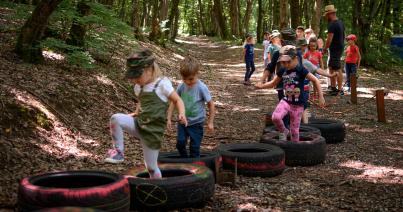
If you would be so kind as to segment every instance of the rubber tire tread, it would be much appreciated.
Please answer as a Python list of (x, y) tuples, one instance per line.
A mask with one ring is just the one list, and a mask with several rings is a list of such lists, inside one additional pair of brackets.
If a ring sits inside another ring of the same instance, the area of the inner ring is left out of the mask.
[[(215, 186), (213, 172), (207, 167), (195, 164), (189, 164), (178, 163), (174, 164), (160, 164), (159, 167), (161, 171), (172, 169), (178, 169), (192, 171), (196, 173), (190, 175), (171, 177), (159, 179), (153, 179), (137, 177), (138, 174), (147, 173), (144, 168), (136, 168), (128, 172), (127, 177), (129, 181), (131, 192), (131, 206), (130, 210), (137, 210), (141, 211), (145, 210), (150, 211), (161, 211), (186, 208), (196, 207), (200, 205), (203, 205), (214, 196)], [(166, 195), (166, 202), (157, 205), (149, 206), (140, 201), (138, 197), (139, 193), (137, 189), (138, 185), (151, 185), (164, 191)]]
[(213, 172), (215, 176), (216, 165), (215, 160), (220, 157), (218, 151), (202, 151), (201, 150), (200, 155), (205, 155), (204, 157), (196, 158), (180, 158), (179, 155), (178, 151), (175, 151), (171, 152), (160, 152), (158, 158), (158, 162), (163, 163), (189, 163), (203, 165), (198, 162), (201, 162)]
[[(258, 177), (273, 177), (279, 175), (284, 171), (285, 167), (285, 155), (283, 150), (277, 146), (259, 143), (245, 143), (241, 144), (221, 144), (218, 149), (222, 158), (223, 169), (235, 171), (235, 166), (232, 162), (237, 158), (237, 173), (245, 176)], [(236, 149), (255, 149), (264, 150), (268, 152), (234, 152), (230, 151)], [(254, 168), (260, 166), (264, 166), (265, 164), (269, 164), (274, 167)]]
[[(312, 126), (309, 126), (305, 124), (301, 124), (300, 127), (300, 128), (299, 132), (302, 133), (312, 133), (316, 134), (321, 135), (321, 131), (317, 128)], [(268, 126), (270, 127), (266, 127), (263, 132), (265, 133), (274, 132), (278, 132), (276, 127), (274, 126)]]
[(344, 141), (346, 134), (346, 128), (344, 123), (338, 120), (322, 119), (310, 119), (308, 124), (306, 124), (306, 125), (318, 128), (321, 132), (321, 135), (325, 138), (326, 142), (327, 143), (332, 144), (336, 143), (340, 143)]
[[(66, 206), (91, 208), (110, 212), (129, 211), (130, 201), (130, 190), (128, 180), (124, 177), (118, 174), (100, 171), (91, 171), (83, 170), (81, 171), (68, 171), (47, 173), (22, 179), (19, 186), (18, 195), (18, 211), (31, 211), (54, 207), (62, 207)], [(98, 178), (107, 178), (113, 182), (104, 185), (82, 188), (52, 188), (35, 185), (35, 183), (39, 181), (43, 182), (47, 180), (52, 180), (52, 178), (57, 178), (62, 176), (75, 178), (82, 176)]]
[(281, 147), (285, 152), (285, 164), (288, 166), (311, 166), (319, 164), (324, 162), (326, 158), (326, 144), (325, 139), (321, 136), (316, 134), (310, 133), (301, 133), (300, 136), (309, 139), (309, 141), (302, 141), (298, 142), (288, 141), (282, 141), (278, 140), (278, 133), (274, 132), (270, 132), (272, 133), (267, 133), (262, 136), (261, 142), (267, 144), (275, 145)]

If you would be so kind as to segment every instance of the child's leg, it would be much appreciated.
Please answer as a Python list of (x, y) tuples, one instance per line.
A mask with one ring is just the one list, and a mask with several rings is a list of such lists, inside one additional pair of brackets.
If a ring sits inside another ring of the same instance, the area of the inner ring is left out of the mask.
[(302, 105), (290, 105), (290, 125), (291, 137), (291, 141), (299, 142), (299, 129), (302, 115), (304, 108)]
[(248, 79), (249, 81), (251, 77), (255, 70), (255, 65), (253, 59), (250, 64), (251, 64), (251, 70), (248, 77)]
[(123, 154), (124, 148), (123, 131), (128, 132), (128, 133), (133, 135), (138, 138), (139, 137), (136, 132), (135, 127), (135, 120), (132, 116), (125, 114), (118, 113), (113, 115), (110, 120), (110, 130), (114, 147), (114, 148), (118, 148)]
[(290, 107), (290, 106), (285, 100), (281, 100), (277, 106), (275, 110), (272, 115), (272, 120), (274, 125), (275, 125), (279, 132), (283, 133), (286, 132), (287, 134), (288, 130), (286, 128), (282, 119), (288, 114)]
[(151, 179), (158, 179), (162, 178), (162, 175), (157, 162), (158, 158), (159, 150), (152, 149), (150, 148), (141, 141), (141, 143), (143, 150), (143, 155), (145, 164), (148, 171)]
[(350, 81), (351, 71), (351, 67), (349, 63), (347, 63), (345, 64), (346, 78), (346, 84), (349, 89), (350, 87)]
[(200, 148), (204, 133), (203, 125), (205, 124), (201, 123), (200, 124), (196, 124), (191, 126), (187, 128), (190, 139), (190, 157), (195, 158), (201, 157), (200, 156)]
[(250, 72), (251, 66), (250, 61), (245, 61), (246, 65), (246, 70), (244, 79), (245, 83), (248, 79), (249, 74)]
[[(283, 121), (284, 124), (287, 129), (289, 129), (289, 125), (290, 121), (289, 116), (288, 114), (284, 116)], [(276, 91), (278, 92), (278, 96), (279, 102), (283, 99), (285, 95), (284, 96), (284, 92), (285, 91), (281, 90)]]
[(176, 147), (181, 157), (187, 158), (188, 156), (186, 149), (187, 141), (187, 139), (189, 136), (187, 132), (186, 128), (183, 124), (179, 124), (178, 122), (177, 131), (177, 142)]

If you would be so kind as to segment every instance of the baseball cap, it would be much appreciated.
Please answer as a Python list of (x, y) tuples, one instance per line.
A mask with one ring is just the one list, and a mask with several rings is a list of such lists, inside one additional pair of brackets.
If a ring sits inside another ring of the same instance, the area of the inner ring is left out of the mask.
[(126, 72), (126, 78), (136, 78), (140, 77), (143, 73), (145, 68), (151, 65), (152, 65), (155, 60), (155, 58), (150, 50), (146, 49), (141, 49), (143, 50), (138, 51), (133, 54), (128, 58), (127, 57), (126, 67), (127, 71)]
[(286, 45), (281, 48), (279, 52), (280, 54), (280, 58), (279, 56), (278, 62), (281, 62), (290, 61), (296, 57), (297, 55), (297, 51), (295, 46), (291, 45)]
[(351, 34), (347, 36), (346, 39), (347, 40), (351, 40), (355, 41), (357, 39), (356, 35), (352, 34)]

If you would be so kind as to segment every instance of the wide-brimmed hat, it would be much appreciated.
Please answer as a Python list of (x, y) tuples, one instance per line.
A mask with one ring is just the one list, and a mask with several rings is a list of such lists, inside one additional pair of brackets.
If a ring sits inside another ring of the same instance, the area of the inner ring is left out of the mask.
[(287, 29), (283, 29), (281, 32), (281, 36), (283, 41), (285, 45), (295, 45), (296, 39), (296, 34), (294, 29), (289, 28)]
[(291, 45), (286, 45), (281, 48), (279, 52), (280, 54), (280, 58), (279, 56), (278, 62), (281, 62), (290, 61), (296, 57), (297, 55), (297, 51), (295, 46)]
[(325, 7), (325, 8), (323, 16), (325, 16), (330, 13), (334, 13), (338, 11), (337, 10), (334, 6), (335, 5), (328, 5), (326, 6)]
[(297, 40), (296, 45), (297, 48), (301, 48), (299, 47), (306, 45), (304, 46), (308, 45), (308, 43), (306, 39), (305, 38), (301, 38)]
[(273, 31), (269, 38), (271, 39), (269, 40), (276, 38), (276, 37), (280, 37), (281, 34), (276, 30), (273, 30)]
[(150, 50), (146, 49), (143, 49), (138, 51), (133, 54), (128, 58), (127, 57), (126, 70), (126, 78), (136, 78), (140, 77), (143, 73), (144, 72), (144, 68), (151, 66), (155, 60), (155, 58)]

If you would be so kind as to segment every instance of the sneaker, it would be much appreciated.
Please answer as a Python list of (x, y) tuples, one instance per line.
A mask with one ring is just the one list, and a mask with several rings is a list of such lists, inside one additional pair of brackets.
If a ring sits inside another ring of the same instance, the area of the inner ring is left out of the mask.
[(287, 141), (287, 138), (288, 132), (286, 129), (286, 131), (282, 133), (280, 131), (279, 136), (279, 140), (282, 141)]
[(344, 96), (344, 91), (343, 90), (339, 92), (340, 96)]
[(330, 95), (335, 96), (337, 96), (339, 94), (339, 90), (337, 89), (335, 90), (330, 92)]
[(116, 149), (112, 149), (108, 150), (108, 156), (104, 161), (108, 163), (120, 163), (124, 161), (124, 156), (123, 154), (119, 149), (115, 148)]

